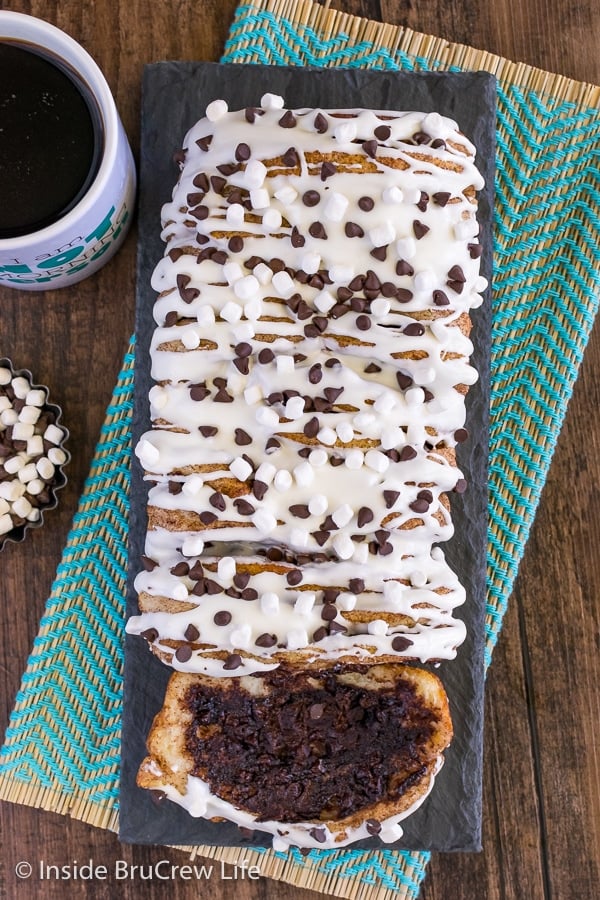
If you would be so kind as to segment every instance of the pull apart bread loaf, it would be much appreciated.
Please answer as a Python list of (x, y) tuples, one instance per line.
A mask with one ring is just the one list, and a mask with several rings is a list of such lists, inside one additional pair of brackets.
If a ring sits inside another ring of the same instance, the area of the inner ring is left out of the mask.
[(162, 207), (165, 255), (156, 268), (150, 404), (152, 426), (135, 448), (150, 486), (144, 568), (135, 579), (141, 613), (128, 621), (127, 631), (144, 636), (151, 650), (174, 670), (162, 710), (155, 720), (137, 782), (162, 792), (196, 816), (223, 818), (274, 834), (275, 846), (336, 847), (376, 833), (389, 842), (402, 834), (398, 823), (428, 794), (453, 731), (440, 679), (415, 664), (453, 659), (465, 635), (464, 624), (452, 614), (466, 594), (438, 544), (453, 536), (449, 496), (467, 488), (454, 451), (465, 438), (465, 395), (478, 376), (471, 364), (470, 310), (480, 305), (486, 282), (480, 275), (476, 192), (484, 185), (474, 164), (475, 148), (451, 120), (433, 113), (350, 110), (283, 109), (283, 99), (267, 93), (259, 106), (230, 112), (223, 101), (214, 101), (186, 137), (177, 159), (181, 171), (171, 202)]

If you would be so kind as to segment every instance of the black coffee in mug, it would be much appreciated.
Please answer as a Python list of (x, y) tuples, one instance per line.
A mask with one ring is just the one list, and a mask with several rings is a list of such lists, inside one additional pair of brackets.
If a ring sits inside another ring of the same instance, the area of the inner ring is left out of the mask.
[(0, 42), (0, 240), (33, 233), (57, 221), (72, 209), (86, 193), (98, 172), (103, 152), (103, 140), (100, 114), (91, 92), (83, 80), (64, 63), (37, 46), (3, 38)]

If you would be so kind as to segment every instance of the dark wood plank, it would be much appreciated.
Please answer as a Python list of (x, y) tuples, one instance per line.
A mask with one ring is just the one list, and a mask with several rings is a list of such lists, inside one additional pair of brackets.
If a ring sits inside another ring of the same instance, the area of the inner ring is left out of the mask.
[[(521, 570), (487, 684), (484, 799), (484, 852), (435, 856), (422, 893), (423, 900), (489, 900), (555, 897), (586, 900), (598, 894), (600, 856), (600, 825), (597, 721), (599, 717), (598, 625), (600, 588), (598, 499), (600, 445), (598, 379), (600, 367), (600, 335), (597, 328), (591, 340)], [(96, 276), (66, 291), (28, 295), (0, 289), (0, 354), (11, 355), (16, 365), (30, 367), (38, 380), (50, 385), (73, 435), (69, 484), (45, 528), (33, 534), (25, 545), (7, 547), (0, 560), (0, 631), (4, 653), (0, 667), (0, 731), (4, 730), (86, 474), (133, 320), (135, 231), (118, 257)], [(217, 59), (235, 6), (234, 0), (148, 4), (143, 0), (82, 4), (73, 0), (13, 0), (11, 8), (40, 15), (66, 29), (93, 53), (108, 78), (136, 153), (139, 137), (139, 87), (142, 63), (162, 58)], [(600, 82), (600, 61), (596, 42), (600, 13), (592, 0), (566, 6), (562, 0), (528, 0), (483, 4), (470, 0), (433, 0), (426, 4), (405, 0), (336, 0), (339, 9), (440, 35), (586, 81)], [(90, 860), (111, 866), (117, 858), (145, 867), (164, 859), (185, 863), (182, 852), (163, 848), (123, 847), (115, 836), (67, 818), (5, 803), (0, 808), (2, 859), (0, 896), (64, 897), (64, 882), (16, 882), (13, 865), (24, 859), (61, 865)], [(208, 887), (214, 898), (308, 900), (310, 892), (265, 879), (255, 883), (223, 880), (218, 863)], [(77, 884), (77, 897), (163, 897), (165, 883), (138, 879)], [(178, 879), (168, 883), (180, 898), (197, 896), (199, 884)]]

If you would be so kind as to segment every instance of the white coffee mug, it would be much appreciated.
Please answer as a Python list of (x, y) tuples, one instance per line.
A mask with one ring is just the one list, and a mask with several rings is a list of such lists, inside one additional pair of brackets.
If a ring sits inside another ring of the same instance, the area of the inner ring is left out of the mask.
[(64, 32), (44, 21), (27, 15), (8, 11), (0, 11), (0, 39), (37, 49), (62, 62), (67, 70), (75, 71), (89, 90), (95, 102), (101, 123), (103, 146), (98, 170), (86, 193), (65, 215), (46, 227), (20, 236), (0, 239), (0, 284), (23, 290), (47, 290), (68, 286), (86, 278), (106, 263), (121, 246), (133, 216), (135, 198), (136, 178), (134, 160), (108, 84), (95, 62), (81, 46)]

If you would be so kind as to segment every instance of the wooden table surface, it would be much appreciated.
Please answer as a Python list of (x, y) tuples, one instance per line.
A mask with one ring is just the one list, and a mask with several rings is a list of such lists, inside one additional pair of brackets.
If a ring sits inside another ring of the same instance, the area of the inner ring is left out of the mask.
[[(596, 326), (584, 359), (487, 682), (483, 853), (434, 855), (421, 895), (424, 900), (538, 900), (545, 898), (589, 900), (600, 895), (600, 736), (599, 619), (600, 573), (600, 415), (600, 332)], [(0, 289), (0, 356), (9, 355), (17, 367), (30, 367), (38, 381), (49, 385), (71, 431), (69, 484), (46, 526), (21, 545), (8, 545), (0, 560), (0, 732), (4, 730), (86, 474), (134, 318), (135, 228), (118, 256), (99, 273), (71, 289), (45, 294)], [(235, 0), (94, 0), (7, 0), (2, 7), (38, 15), (65, 29), (95, 56), (112, 89), (135, 154), (139, 143), (140, 80), (143, 63), (167, 58), (218, 60), (235, 7)], [(338, 0), (337, 8), (459, 41), (581, 80), (600, 83), (600, 8), (595, 0), (496, 0), (492, 4), (471, 0)], [(1, 842), (0, 897), (193, 897), (199, 892), (195, 882), (60, 883), (18, 882), (13, 873), (17, 861), (43, 859), (58, 866), (77, 860), (111, 865), (116, 858), (143, 865), (165, 858), (184, 863), (183, 853), (164, 849), (121, 846), (114, 835), (57, 815), (3, 803), (0, 807)], [(209, 886), (214, 900), (307, 900), (315, 894), (273, 881), (244, 882), (213, 877)]]

